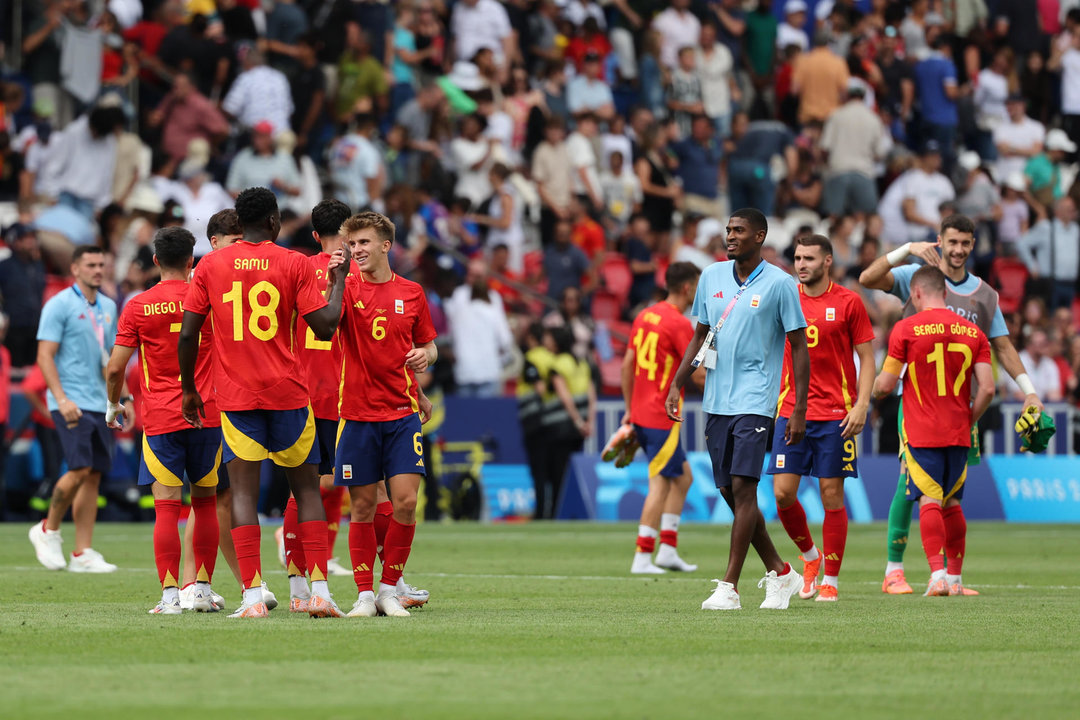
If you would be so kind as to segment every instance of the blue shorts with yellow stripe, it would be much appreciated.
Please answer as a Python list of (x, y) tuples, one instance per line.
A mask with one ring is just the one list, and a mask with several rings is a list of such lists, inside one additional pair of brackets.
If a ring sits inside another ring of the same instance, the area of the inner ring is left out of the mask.
[(683, 465), (686, 460), (685, 452), (681, 444), (680, 432), (681, 424), (675, 424), (668, 430), (649, 428), (638, 425), (633, 426), (639, 443), (649, 461), (649, 478), (660, 476), (668, 478), (675, 478), (681, 476), (683, 471)]
[(255, 462), (269, 459), (279, 466), (289, 468), (307, 464), (318, 464), (321, 458), (316, 438), (315, 420), (310, 406), (293, 410), (266, 410), (222, 411), (221, 416), (224, 445), (223, 460), (227, 463), (236, 458)]
[(397, 420), (368, 422), (347, 420), (339, 420), (335, 462), (334, 484), (340, 486), (365, 486), (403, 474), (426, 475), (423, 459), (422, 429), (419, 415), (415, 413)]
[(807, 421), (804, 439), (796, 445), (787, 445), (785, 434), (789, 418), (779, 417), (775, 423), (770, 464), (767, 473), (772, 475), (784, 473), (820, 478), (837, 478), (858, 477), (856, 441), (852, 438), (844, 439), (840, 420), (820, 421)]
[(968, 447), (954, 446), (935, 448), (918, 448), (907, 445), (904, 455), (907, 466), (907, 499), (913, 501), (924, 495), (943, 503), (950, 499), (962, 500), (967, 471)]
[[(978, 425), (974, 423), (971, 429), (971, 444), (967, 456), (967, 466), (973, 466), (981, 464), (981, 454)], [(899, 445), (899, 456), (903, 459), (907, 440), (906, 434), (904, 426), (903, 403), (901, 398), (898, 409), (898, 431), (900, 444)]]
[(171, 487), (182, 487), (185, 476), (192, 485), (203, 487), (214, 487), (218, 485), (223, 452), (221, 429), (215, 428), (193, 428), (152, 436), (144, 435), (138, 481), (138, 485), (149, 485), (155, 482)]

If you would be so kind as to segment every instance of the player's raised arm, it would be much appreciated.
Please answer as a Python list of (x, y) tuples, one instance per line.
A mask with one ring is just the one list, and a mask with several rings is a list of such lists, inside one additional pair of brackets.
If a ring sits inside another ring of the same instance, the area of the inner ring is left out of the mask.
[(681, 423), (682, 419), (679, 415), (679, 409), (680, 393), (693, 371), (692, 362), (702, 346), (710, 329), (709, 325), (698, 322), (694, 334), (688, 346), (670, 387), (667, 399), (665, 403), (665, 409), (669, 418)]
[(800, 443), (805, 435), (806, 414), (807, 408), (810, 373), (809, 351), (807, 345), (805, 328), (798, 328), (786, 333), (787, 339), (790, 344), (796, 396), (794, 409), (789, 419), (785, 433), (787, 444), (792, 445)]
[(940, 256), (938, 252), (939, 242), (909, 242), (890, 252), (878, 258), (859, 275), (859, 283), (867, 289), (875, 289), (891, 292), (895, 282), (892, 269), (904, 263), (910, 255), (917, 256), (929, 264), (937, 267), (940, 263)]
[(181, 375), (183, 416), (187, 422), (198, 429), (202, 427), (201, 419), (204, 415), (203, 402), (195, 383), (195, 370), (199, 349), (199, 334), (207, 316), (185, 309), (177, 346), (178, 357)]
[(308, 313), (302, 316), (318, 339), (324, 341), (331, 340), (336, 332), (342, 313), (342, 302), (346, 279), (349, 270), (348, 253), (344, 250), (344, 243), (342, 248), (334, 252), (328, 265), (328, 270), (330, 277), (326, 298), (328, 305)]

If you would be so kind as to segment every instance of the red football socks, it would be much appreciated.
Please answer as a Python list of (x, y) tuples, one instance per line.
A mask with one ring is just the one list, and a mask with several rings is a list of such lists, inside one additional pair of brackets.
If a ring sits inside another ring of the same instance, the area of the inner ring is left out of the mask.
[(797, 499), (793, 504), (786, 508), (778, 508), (778, 516), (789, 536), (801, 552), (806, 552), (815, 546), (807, 522), (805, 511)]
[(656, 537), (647, 537), (638, 535), (636, 544), (637, 552), (652, 554), (655, 551)]
[(920, 531), (925, 554), (932, 572), (944, 570), (945, 564), (944, 550), (946, 539), (946, 527), (941, 506), (934, 503), (928, 503), (920, 506)]
[(261, 573), (261, 561), (260, 552), (261, 530), (258, 524), (235, 527), (231, 530), (241, 576), (241, 580), (244, 590), (260, 586), (262, 582)]
[(410, 553), (415, 531), (415, 524), (409, 525), (403, 525), (391, 517), (384, 546), (384, 559), (380, 583), (390, 585), (396, 585), (402, 574)]
[(659, 535), (660, 543), (663, 544), (668, 545), (674, 548), (677, 547), (678, 530), (661, 530)]
[(196, 525), (193, 538), (193, 551), (196, 568), (196, 578), (198, 582), (210, 583), (213, 576), (218, 552), (219, 536), (219, 525), (217, 513), (217, 496), (192, 497), (192, 511)]
[(366, 523), (351, 521), (349, 525), (349, 547), (355, 582), (359, 592), (373, 591), (373, 567), (376, 555), (376, 538), (374, 524), (370, 522)]
[(297, 502), (294, 497), (289, 497), (283, 516), (283, 532), (288, 576), (303, 576), (307, 574), (308, 566), (303, 544), (299, 530)]
[(825, 510), (825, 515), (822, 533), (823, 538), (824, 574), (831, 577), (838, 577), (845, 548), (848, 529), (848, 517), (844, 507), (833, 510)]
[(943, 515), (945, 530), (945, 543), (947, 566), (947, 572), (951, 575), (961, 575), (964, 555), (966, 547), (966, 520), (960, 505), (944, 508)]
[(299, 523), (299, 535), (302, 542), (304, 555), (308, 566), (309, 577), (312, 582), (325, 581), (327, 577), (327, 524), (325, 520), (318, 520)]
[(327, 556), (333, 556), (333, 550), (339, 530), (342, 516), (342, 503), (346, 487), (334, 487), (330, 488), (320, 488), (327, 525)]
[(387, 501), (382, 503), (377, 504), (375, 512), (374, 525), (378, 555), (381, 562), (385, 562), (385, 548), (387, 535), (393, 513), (393, 506), (391, 502)]
[(163, 499), (155, 499), (155, 523), (153, 537), (155, 561), (162, 588), (178, 587), (179, 569), (181, 550), (181, 541), (177, 526), (182, 504), (181, 500)]

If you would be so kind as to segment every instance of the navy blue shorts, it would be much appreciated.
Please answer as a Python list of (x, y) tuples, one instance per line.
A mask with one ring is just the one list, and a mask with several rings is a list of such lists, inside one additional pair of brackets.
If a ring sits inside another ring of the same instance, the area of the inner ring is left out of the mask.
[(221, 411), (222, 433), (224, 442), (223, 461), (227, 463), (236, 458), (256, 462), (267, 459), (284, 468), (298, 467), (303, 464), (318, 464), (320, 460), (319, 448), (316, 442), (315, 420), (311, 408), (307, 407), (291, 410)]
[(72, 470), (89, 467), (91, 470), (106, 474), (111, 470), (114, 447), (114, 436), (105, 423), (105, 414), (83, 410), (75, 428), (69, 428), (65, 419), (59, 411), (52, 411), (51, 415), (54, 421), (68, 469)]
[(844, 478), (857, 476), (857, 454), (855, 440), (842, 438), (841, 421), (807, 421), (805, 438), (797, 445), (787, 445), (784, 436), (788, 422), (787, 418), (781, 417), (777, 419), (772, 441), (772, 457), (767, 474), (788, 473), (819, 478)]
[(320, 476), (333, 474), (335, 466), (335, 450), (339, 421), (326, 419), (315, 418), (316, 440), (320, 454), (320, 458), (318, 471)]
[(969, 447), (955, 446), (936, 448), (918, 448), (907, 445), (904, 454), (907, 467), (907, 499), (914, 501), (924, 495), (943, 503), (950, 499), (962, 500), (966, 478)]
[(706, 414), (705, 438), (713, 468), (714, 481), (717, 488), (731, 487), (733, 475), (759, 480), (771, 439), (772, 418), (754, 415), (742, 415), (730, 416)]
[(418, 414), (414, 414), (392, 421), (367, 422), (346, 420), (339, 421), (336, 452), (335, 485), (346, 486), (366, 486), (403, 474), (426, 475), (423, 458), (421, 421)]
[[(227, 467), (223, 461), (218, 468), (218, 475), (217, 494), (220, 495), (231, 487)], [(222, 444), (224, 449), (224, 441)]]
[(649, 428), (638, 425), (633, 426), (638, 441), (649, 461), (649, 478), (660, 476), (668, 478), (676, 478), (682, 475), (683, 465), (686, 460), (686, 456), (680, 440), (680, 424), (675, 424), (668, 430)]
[(203, 487), (216, 487), (222, 456), (222, 444), (220, 427), (198, 429), (194, 428), (151, 436), (144, 435), (138, 481), (138, 485), (149, 485), (156, 482), (169, 487), (182, 487), (185, 476), (192, 485)]

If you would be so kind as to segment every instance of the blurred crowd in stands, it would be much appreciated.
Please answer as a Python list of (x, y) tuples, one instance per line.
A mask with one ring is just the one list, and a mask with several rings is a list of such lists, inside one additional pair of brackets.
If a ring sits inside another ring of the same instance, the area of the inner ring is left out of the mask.
[(37, 321), (43, 301), (67, 282), (69, 256), (79, 244), (105, 247), (110, 271), (103, 291), (120, 303), (156, 281), (150, 242), (157, 228), (183, 224), (197, 237), (196, 256), (209, 252), (206, 221), (246, 187), (262, 185), (276, 192), (283, 215), (280, 244), (313, 254), (309, 210), (325, 196), (386, 213), (398, 226), (392, 266), (426, 287), (443, 347), (435, 379), (448, 392), (480, 396), (513, 395), (531, 324), (568, 330), (572, 355), (592, 367), (596, 391), (617, 396), (621, 358), (634, 312), (663, 295), (664, 269), (677, 260), (705, 266), (723, 258), (727, 212), (748, 205), (770, 216), (767, 260), (788, 269), (793, 237), (822, 231), (835, 246), (835, 280), (862, 292), (883, 346), (901, 305), (885, 294), (859, 288), (858, 273), (879, 255), (904, 242), (932, 238), (943, 215), (960, 211), (976, 220), (979, 235), (970, 270), (992, 283), (1031, 378), (1044, 399), (1080, 402), (1078, 184), (1074, 184), (1080, 131), (1080, 0), (313, 0), (0, 0), (4, 65), (0, 95), (0, 226), (4, 227), (0, 283), (12, 372), (18, 382), (34, 366)]

